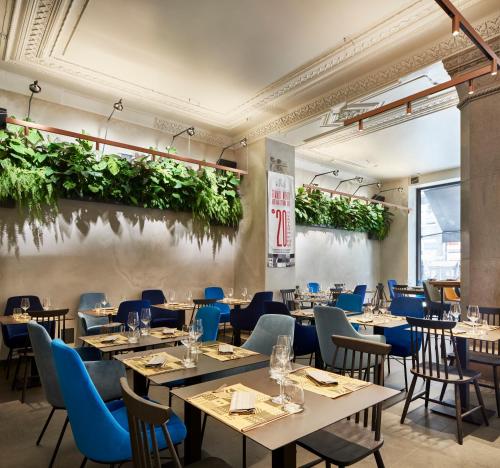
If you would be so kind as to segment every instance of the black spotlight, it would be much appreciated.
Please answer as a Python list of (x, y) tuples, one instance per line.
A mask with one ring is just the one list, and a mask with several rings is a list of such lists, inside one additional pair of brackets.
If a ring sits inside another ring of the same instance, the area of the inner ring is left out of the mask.
[(31, 93), (29, 100), (28, 107), (27, 119), (29, 120), (30, 116), (32, 99), (34, 94), (37, 94), (41, 92), (41, 88), (38, 84), (38, 80), (36, 80), (28, 86)]

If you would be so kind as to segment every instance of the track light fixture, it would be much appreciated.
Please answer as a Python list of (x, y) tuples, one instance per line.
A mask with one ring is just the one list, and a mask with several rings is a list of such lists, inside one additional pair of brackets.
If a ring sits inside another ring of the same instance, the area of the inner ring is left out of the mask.
[(458, 16), (453, 16), (452, 19), (452, 35), (457, 37), (460, 31), (460, 18), (459, 20)]
[(375, 196), (377, 196), (381, 194), (382, 193), (390, 192), (393, 191), (397, 191), (401, 193), (404, 191), (404, 188), (401, 186), (393, 188), (392, 188), (379, 191)]
[(30, 116), (32, 99), (34, 94), (37, 94), (41, 92), (41, 88), (38, 83), (38, 80), (34, 80), (34, 82), (29, 85), (29, 89), (31, 93), (29, 100), (28, 107), (27, 120), (29, 120)]
[(412, 106), (411, 102), (407, 102), (406, 109), (406, 113), (407, 115), (411, 115), (412, 113)]
[(496, 76), (498, 73), (498, 63), (496, 59), (493, 59), (492, 62), (492, 69), (491, 74), (492, 76)]
[(375, 182), (375, 183), (366, 184), (362, 185), (359, 185), (356, 189), (353, 194), (354, 196), (358, 191), (358, 190), (364, 187), (375, 186), (380, 189), (382, 186), (383, 185), (379, 182)]
[(174, 135), (173, 136), (170, 145), (166, 147), (167, 151), (169, 152), (172, 150), (174, 141), (176, 138), (184, 133), (186, 133), (191, 137), (195, 135), (195, 128), (192, 126), (191, 126)]
[(364, 181), (363, 177), (356, 176), (356, 177), (344, 180), (341, 180), (335, 189), (335, 190), (339, 190), (338, 189), (343, 183), (351, 181), (355, 181), (360, 184)]
[(314, 180), (318, 177), (329, 174), (333, 174), (334, 176), (338, 176), (339, 172), (338, 168), (334, 170), (329, 171), (322, 173), (321, 173), (314, 175), (314, 176), (310, 182), (309, 185), (313, 185)]
[(237, 145), (240, 145), (240, 147), (247, 147), (247, 138), (245, 137), (240, 140), (241, 141), (235, 142), (225, 147), (223, 147), (221, 152), (217, 161), (217, 163), (218, 165), (220, 161), (224, 152), (228, 149), (229, 149)]
[(469, 80), (468, 85), (468, 94), (470, 95), (474, 94), (475, 90), (475, 89), (474, 85), (473, 80)]

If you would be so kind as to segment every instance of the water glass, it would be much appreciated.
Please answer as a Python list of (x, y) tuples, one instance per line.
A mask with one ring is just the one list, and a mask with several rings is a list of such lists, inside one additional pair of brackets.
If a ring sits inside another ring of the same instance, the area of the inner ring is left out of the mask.
[(460, 318), (461, 314), (461, 308), (459, 303), (452, 303), (450, 307), (450, 312), (455, 321), (458, 322)]
[(186, 294), (186, 302), (187, 304), (191, 304), (193, 298), (192, 291), (190, 290), (188, 290)]
[(478, 334), (481, 336), (483, 336), (487, 334), (489, 330), (489, 326), (487, 320), (481, 320), (479, 321)]
[(20, 307), (21, 305), (21, 310), (22, 308), (25, 314), (30, 307), (30, 302), (29, 298), (25, 297), (24, 296), (21, 300)]
[(136, 329), (138, 329), (139, 325), (139, 315), (137, 311), (131, 311), (128, 315), (127, 325), (128, 325), (130, 332), (129, 338), (128, 339), (129, 343), (136, 343), (138, 342), (138, 338), (136, 334)]
[(169, 293), (169, 303), (174, 303), (175, 299), (175, 291), (173, 290), (172, 289)]
[(43, 310), (50, 310), (51, 306), (51, 302), (50, 297), (46, 296), (42, 298), (42, 306)]
[(194, 352), (196, 354), (200, 354), (201, 352), (199, 349), (199, 345), (202, 343), (198, 341), (202, 336), (203, 334), (203, 321), (200, 319), (195, 319), (193, 323), (192, 330), (195, 340), (193, 353)]
[(181, 360), (182, 365), (186, 368), (192, 368), (196, 367), (197, 363), (197, 360), (198, 356), (194, 351), (195, 346), (192, 345), (194, 344), (188, 344), (190, 345), (185, 345), (183, 356)]
[(365, 306), (363, 309), (363, 319), (367, 321), (372, 321), (373, 319), (373, 307), (369, 305), (370, 306)]
[(141, 334), (145, 336), (149, 335), (150, 331), (151, 313), (151, 312), (150, 308), (143, 308), (141, 311), (141, 318), (140, 316), (141, 324)]
[(23, 315), (23, 310), (20, 308), (14, 308), (13, 311), (13, 316), (14, 320), (21, 320), (21, 319)]
[(108, 299), (106, 294), (104, 294), (103, 299), (102, 297), (101, 304), (102, 308), (108, 307), (109, 304)]
[(231, 299), (233, 298), (234, 293), (234, 289), (232, 288), (228, 288), (227, 293), (227, 297)]
[(293, 347), (292, 340), (290, 335), (278, 335), (276, 345), (286, 347), (288, 351), (289, 360), (293, 360), (294, 356), (293, 351)]
[(283, 408), (286, 412), (291, 413), (298, 413), (303, 411), (304, 404), (305, 400), (303, 387), (298, 383), (291, 380), (287, 380), (284, 384), (284, 388), (285, 402)]
[(287, 356), (286, 350), (285, 348), (285, 353), (276, 355), (278, 359), (277, 366), (274, 371), (277, 376), (277, 380), (279, 384), (280, 388), (280, 392), (278, 396), (272, 398), (273, 403), (282, 405), (285, 404), (286, 400), (285, 396), (284, 385), (287, 379), (288, 374), (293, 370), (291, 363)]
[(242, 290), (241, 295), (243, 300), (245, 300), (248, 294), (248, 291), (246, 287), (242, 288)]
[(194, 336), (193, 327), (186, 324), (182, 326), (182, 330), (184, 334), (181, 340), (181, 342), (184, 346), (189, 347), (187, 346), (192, 346), (195, 340)]

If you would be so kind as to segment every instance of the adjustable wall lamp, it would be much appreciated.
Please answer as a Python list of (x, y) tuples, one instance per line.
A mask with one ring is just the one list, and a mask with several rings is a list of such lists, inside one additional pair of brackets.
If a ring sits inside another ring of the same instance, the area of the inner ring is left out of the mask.
[(221, 152), (217, 161), (217, 165), (220, 162), (223, 154), (226, 150), (231, 148), (237, 145), (240, 145), (240, 147), (246, 147), (247, 145), (247, 138), (245, 137), (240, 140), (241, 141), (235, 142), (223, 148)]
[(329, 174), (333, 174), (334, 176), (338, 176), (339, 172), (338, 168), (334, 170), (329, 171), (322, 173), (321, 173), (314, 175), (314, 176), (310, 182), (309, 185), (313, 185), (314, 180), (318, 177)]
[(354, 196), (358, 191), (358, 190), (364, 187), (374, 186), (375, 185), (380, 189), (382, 185), (380, 182), (376, 182), (374, 183), (367, 184), (361, 185), (359, 185), (356, 189), (353, 194)]
[(392, 191), (396, 191), (400, 192), (400, 193), (404, 191), (404, 188), (401, 186), (393, 188), (392, 188), (379, 191), (376, 195), (377, 196), (381, 194), (382, 193), (390, 192)]
[(186, 133), (191, 137), (195, 135), (195, 128), (192, 126), (191, 126), (174, 135), (173, 136), (170, 145), (167, 147), (166, 148), (169, 153), (173, 147), (174, 140), (179, 136), (183, 134), (184, 133)]
[[(105, 139), (106, 141), (108, 132), (109, 127), (109, 123), (111, 119), (115, 112), (116, 111), (120, 112), (123, 111), (124, 107), (122, 102), (122, 98), (121, 97), (118, 101), (113, 104), (113, 108), (107, 120), (105, 134), (104, 140)], [(102, 151), (102, 155), (104, 153), (105, 145), (104, 143)]]
[(38, 80), (36, 80), (28, 86), (31, 93), (29, 100), (28, 107), (27, 120), (29, 120), (30, 116), (32, 99), (34, 94), (37, 94), (41, 92), (41, 88), (38, 84)]
[(358, 177), (350, 178), (352, 179), (341, 180), (335, 189), (335, 190), (339, 190), (338, 189), (343, 183), (351, 181), (355, 181), (359, 183), (362, 183), (364, 179), (363, 180), (363, 177), (356, 176)]

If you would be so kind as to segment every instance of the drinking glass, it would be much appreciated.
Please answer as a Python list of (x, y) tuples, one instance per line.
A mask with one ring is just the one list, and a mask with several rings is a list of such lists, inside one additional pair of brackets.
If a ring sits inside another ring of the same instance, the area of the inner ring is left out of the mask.
[(143, 308), (141, 311), (141, 318), (140, 316), (141, 324), (141, 334), (147, 336), (145, 335), (149, 335), (150, 329), (151, 316), (151, 312), (150, 308)]
[(228, 288), (227, 293), (227, 297), (231, 299), (232, 298), (233, 298), (234, 293), (234, 289), (232, 288)]
[(169, 293), (169, 301), (170, 303), (174, 303), (175, 299), (175, 291), (173, 290), (172, 289)]
[(298, 383), (291, 380), (287, 380), (284, 384), (284, 388), (285, 402), (283, 408), (286, 412), (291, 413), (300, 413), (303, 409), (305, 399), (303, 387)]
[(20, 307), (21, 305), (21, 310), (22, 308), (25, 314), (30, 307), (30, 302), (29, 298), (23, 297), (21, 300)]
[(42, 298), (42, 308), (45, 310), (49, 310), (51, 307), (51, 302), (50, 297), (47, 296)]
[(273, 403), (283, 405), (286, 401), (284, 390), (284, 385), (287, 379), (288, 374), (292, 371), (292, 367), (291, 362), (288, 358), (287, 352), (285, 352), (277, 355), (277, 366), (275, 369), (275, 371), (280, 388), (280, 392), (278, 396), (272, 398)]
[(202, 337), (203, 333), (203, 323), (201, 319), (196, 319), (193, 323), (192, 329), (195, 340), (193, 352), (195, 354), (199, 354), (202, 352), (199, 350), (199, 346), (202, 343), (197, 341)]
[(475, 327), (480, 318), (479, 311), (479, 306), (475, 305), (469, 305), (468, 308), (467, 315), (468, 319), (472, 322), (473, 326), (473, 334), (477, 333)]
[(272, 351), (270, 358), (270, 366), (269, 370), (270, 378), (274, 380), (278, 380), (279, 377), (277, 369), (279, 365), (279, 360), (280, 360), (279, 356), (286, 353), (285, 347), (280, 345), (277, 345), (273, 346)]
[(373, 319), (373, 307), (371, 306), (365, 306), (363, 309), (363, 316), (364, 320), (368, 321), (372, 321)]
[(276, 345), (286, 347), (288, 350), (289, 360), (293, 360), (294, 356), (293, 351), (293, 346), (291, 338), (289, 335), (278, 335)]
[(192, 343), (190, 344), (185, 346), (183, 357), (181, 361), (182, 365), (186, 368), (192, 368), (196, 367), (197, 361), (197, 355), (194, 351), (194, 347)]
[(137, 343), (138, 339), (136, 335), (136, 330), (139, 326), (139, 315), (137, 311), (133, 311), (129, 312), (128, 317), (127, 324), (131, 332), (129, 336), (128, 341), (131, 343)]
[(14, 320), (20, 320), (22, 317), (23, 312), (21, 308), (14, 308), (13, 311), (13, 316)]
[(194, 336), (193, 327), (186, 324), (182, 326), (182, 330), (184, 334), (181, 340), (182, 344), (187, 347), (192, 345), (194, 342)]
[(487, 334), (489, 330), (489, 326), (487, 320), (479, 320), (478, 333), (481, 336), (483, 336)]
[(188, 290), (186, 294), (186, 302), (187, 304), (191, 304), (193, 298), (192, 291), (190, 290)]
[(107, 307), (109, 303), (108, 304), (108, 299), (106, 294), (105, 293), (101, 301), (101, 303), (102, 308), (103, 308)]
[(247, 296), (248, 292), (246, 287), (242, 288), (242, 290), (241, 295), (243, 300), (245, 300)]
[(460, 318), (461, 314), (461, 310), (460, 305), (459, 303), (453, 303), (455, 304), (451, 304), (450, 311), (451, 314), (456, 322), (458, 322)]

